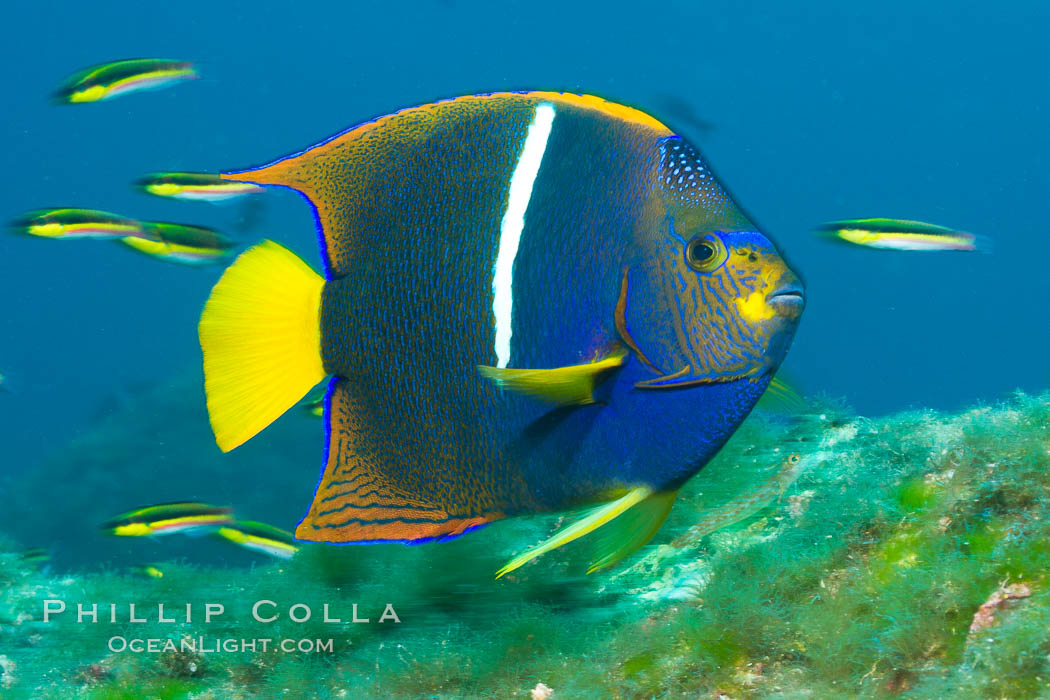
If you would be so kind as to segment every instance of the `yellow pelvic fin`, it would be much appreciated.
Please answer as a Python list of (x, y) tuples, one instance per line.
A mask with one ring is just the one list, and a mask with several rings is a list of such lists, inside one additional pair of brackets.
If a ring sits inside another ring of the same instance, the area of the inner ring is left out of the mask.
[(677, 491), (662, 491), (653, 493), (607, 526), (599, 531), (596, 547), (596, 558), (588, 570), (588, 574), (600, 569), (612, 566), (647, 543), (659, 530), (675, 502)]
[(223, 451), (229, 451), (254, 436), (294, 405), (325, 376), (320, 349), (320, 300), (324, 280), (292, 252), (272, 241), (263, 241), (241, 255), (225, 272), (213, 289), (203, 311), (199, 325), (199, 336), (204, 358), (205, 389), (210, 420), (217, 443)]
[(482, 376), (490, 380), (503, 389), (535, 396), (564, 405), (581, 405), (594, 403), (593, 392), (598, 378), (602, 373), (623, 366), (627, 357), (627, 351), (621, 347), (603, 358), (590, 363), (550, 369), (530, 369), (498, 368), (479, 364), (479, 371)]
[(587, 534), (607, 524), (628, 512), (631, 516), (616, 521), (616, 525), (608, 531), (608, 536), (601, 539), (599, 546), (599, 558), (591, 567), (588, 572), (611, 565), (647, 542), (659, 528), (673, 504), (676, 492), (654, 492), (650, 487), (637, 487), (615, 501), (599, 507), (580, 520), (556, 533), (551, 538), (515, 557), (497, 572), (496, 577), (501, 577), (539, 556)]

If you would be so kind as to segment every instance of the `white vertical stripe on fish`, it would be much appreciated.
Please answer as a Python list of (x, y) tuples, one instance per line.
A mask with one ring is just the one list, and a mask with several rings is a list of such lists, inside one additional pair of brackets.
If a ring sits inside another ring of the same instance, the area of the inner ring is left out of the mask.
[(513, 267), (518, 249), (525, 216), (533, 188), (551, 131), (555, 110), (551, 103), (544, 102), (537, 106), (533, 120), (528, 128), (522, 151), (511, 177), (507, 208), (500, 225), (500, 242), (493, 275), (493, 309), (495, 320), (495, 350), (498, 368), (506, 368), (510, 359), (511, 325), (513, 302)]

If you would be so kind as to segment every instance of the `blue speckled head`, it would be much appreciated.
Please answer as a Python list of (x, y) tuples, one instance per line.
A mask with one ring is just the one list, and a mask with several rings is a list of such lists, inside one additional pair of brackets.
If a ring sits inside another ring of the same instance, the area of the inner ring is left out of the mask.
[(628, 262), (623, 293), (624, 321), (621, 333), (654, 375), (637, 386), (648, 388), (675, 387), (768, 376), (780, 365), (792, 338), (804, 305), (803, 284), (781, 257), (773, 243), (748, 220), (693, 147), (677, 136), (659, 141), (649, 198), (635, 233), (635, 246)]

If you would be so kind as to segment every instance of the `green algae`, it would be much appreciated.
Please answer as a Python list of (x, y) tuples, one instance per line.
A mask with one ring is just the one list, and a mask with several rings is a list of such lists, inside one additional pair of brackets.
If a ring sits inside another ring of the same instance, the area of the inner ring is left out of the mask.
[[(1050, 508), (1045, 497), (1050, 481), (1050, 396), (1015, 396), (1003, 403), (950, 415), (918, 410), (873, 420), (850, 415), (843, 406), (811, 402), (795, 420), (756, 413), (717, 458), (689, 484), (653, 544), (610, 572), (583, 576), (590, 555), (586, 539), (546, 555), (497, 582), (492, 574), (508, 557), (547, 536), (558, 525), (558, 516), (504, 522), (452, 542), (425, 546), (305, 547), (292, 561), (272, 564), (259, 558), (225, 560), (210, 549), (200, 556), (183, 542), (162, 565), (163, 579), (144, 579), (128, 574), (127, 553), (97, 548), (99, 563), (52, 568), (28, 566), (17, 551), (48, 542), (5, 541), (0, 551), (0, 695), (32, 698), (525, 697), (541, 682), (561, 697), (1032, 697), (1050, 694)], [(670, 544), (713, 509), (766, 481), (792, 452), (801, 455), (805, 467), (784, 494), (745, 519), (680, 548)], [(304, 652), (267, 651), (119, 653), (108, 650), (109, 639), (118, 635), (173, 640), (198, 637), (333, 640), (332, 648)], [(48, 598), (153, 609), (145, 623), (78, 624), (69, 616), (44, 624), (41, 604)], [(157, 603), (195, 606), (192, 622), (160, 623), (155, 614)], [(251, 605), (269, 599), (280, 618), (263, 624), (252, 619)], [(990, 606), (992, 595), (1015, 583), (1031, 594)], [(264, 498), (244, 504), (231, 494), (230, 501), (260, 518), (272, 515)], [(39, 474), (9, 488), (13, 494), (33, 494), (48, 477)], [(206, 624), (199, 613), (209, 601), (226, 605), (224, 615)], [(290, 621), (287, 608), (298, 602), (311, 608), (310, 621)], [(152, 562), (168, 543), (140, 543)], [(377, 622), (388, 602), (401, 622)], [(132, 465), (142, 458), (134, 450), (113, 449)], [(76, 468), (56, 458), (56, 467), (72, 478)], [(183, 449), (206, 452), (207, 445), (185, 440)], [(325, 603), (341, 623), (323, 621)], [(989, 625), (973, 622), (984, 605)], [(368, 623), (351, 623), (355, 606)], [(102, 467), (119, 472), (121, 458)]]

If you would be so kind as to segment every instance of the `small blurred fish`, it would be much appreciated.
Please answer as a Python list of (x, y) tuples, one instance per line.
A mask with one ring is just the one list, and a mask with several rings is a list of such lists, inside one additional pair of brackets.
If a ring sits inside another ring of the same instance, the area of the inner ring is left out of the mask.
[(321, 388), (310, 394), (299, 403), (302, 408), (305, 415), (316, 417), (323, 417), (324, 409), (324, 400), (326, 392), (326, 388)]
[(8, 393), (10, 390), (7, 384), (7, 379), (4, 374), (0, 373), (0, 392), (4, 393)]
[(714, 130), (716, 125), (712, 122), (700, 116), (694, 105), (687, 99), (674, 95), (668, 94), (658, 99), (657, 104), (676, 124), (693, 127), (693, 132), (707, 133)]
[(264, 198), (252, 197), (241, 200), (238, 216), (233, 224), (234, 230), (241, 234), (247, 234), (256, 230), (264, 219), (266, 207)]
[(25, 550), (20, 554), (20, 559), (23, 563), (30, 564), (43, 564), (49, 562), (51, 558), (50, 552), (47, 549), (38, 547)]
[(237, 521), (236, 523), (219, 528), (216, 534), (243, 548), (264, 553), (277, 558), (286, 559), (291, 559), (298, 550), (293, 535), (289, 532), (260, 522), (248, 521)]
[(135, 566), (130, 569), (132, 573), (142, 577), (158, 579), (163, 578), (164, 572), (155, 565), (148, 564), (144, 565)]
[(232, 509), (228, 507), (221, 507), (195, 502), (174, 502), (145, 507), (122, 514), (104, 523), (101, 528), (104, 532), (117, 536), (156, 536), (174, 534), (203, 534), (218, 527), (234, 523)]
[(58, 239), (121, 239), (129, 237), (143, 239), (148, 238), (152, 235), (144, 231), (141, 223), (135, 220), (105, 211), (74, 208), (37, 209), (24, 213), (11, 223), (11, 227), (16, 232), (39, 237)]
[(134, 92), (162, 88), (181, 81), (199, 77), (192, 63), (166, 59), (140, 58), (122, 60), (91, 66), (76, 73), (65, 80), (53, 94), (53, 101), (58, 104), (71, 104), (103, 101)]
[(193, 265), (202, 265), (218, 263), (230, 254), (236, 245), (234, 241), (210, 229), (202, 227), (164, 222), (141, 222), (143, 230), (150, 236), (149, 240), (136, 237), (120, 238), (122, 243), (139, 252), (164, 261)]
[(873, 248), (912, 251), (977, 251), (977, 238), (972, 234), (918, 221), (903, 220), (883, 218), (870, 218), (834, 221), (820, 225), (815, 230), (832, 238), (854, 244)]
[(145, 193), (161, 197), (193, 201), (222, 202), (249, 194), (263, 193), (264, 188), (248, 183), (234, 182), (222, 179), (219, 175), (203, 173), (165, 172), (146, 175), (135, 183), (137, 188)]
[(719, 506), (705, 512), (701, 520), (672, 542), (673, 546), (680, 548), (698, 544), (704, 537), (741, 521), (757, 513), (781, 495), (799, 475), (801, 460), (798, 454), (791, 454), (782, 463), (775, 473), (768, 480), (756, 487)]

